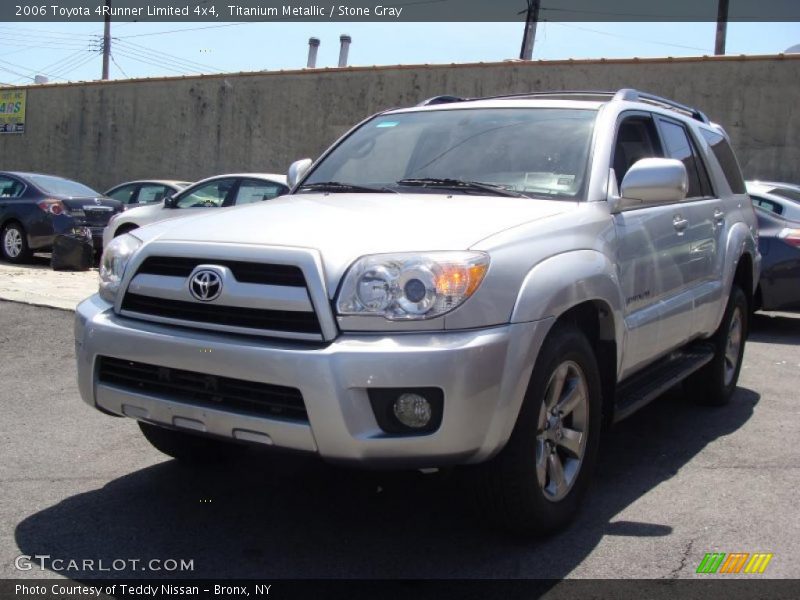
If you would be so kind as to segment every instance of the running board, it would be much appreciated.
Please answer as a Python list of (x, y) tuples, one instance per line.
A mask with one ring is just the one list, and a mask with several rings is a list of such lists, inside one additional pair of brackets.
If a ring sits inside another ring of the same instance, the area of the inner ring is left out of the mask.
[(616, 397), (614, 416), (614, 423), (626, 418), (711, 361), (714, 356), (713, 347), (706, 343), (699, 343), (673, 353), (668, 357), (659, 361), (627, 379), (619, 385)]

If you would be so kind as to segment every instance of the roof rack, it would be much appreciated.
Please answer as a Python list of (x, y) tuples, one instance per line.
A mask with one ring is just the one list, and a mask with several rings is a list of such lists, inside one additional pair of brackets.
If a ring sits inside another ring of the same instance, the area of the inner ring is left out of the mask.
[(613, 96), (613, 100), (637, 102), (644, 102), (671, 109), (684, 113), (696, 120), (708, 124), (709, 120), (705, 114), (701, 111), (692, 107), (649, 93), (639, 91), (634, 89), (625, 88), (617, 91)]
[(684, 113), (688, 116), (705, 124), (709, 124), (709, 120), (704, 113), (697, 109), (656, 95), (629, 88), (624, 88), (614, 92), (607, 91), (585, 90), (539, 91), (496, 95), (483, 97), (467, 98), (449, 95), (436, 96), (423, 101), (416, 106), (428, 106), (461, 102), (483, 100), (534, 98), (538, 97), (557, 98), (599, 98), (614, 101), (644, 102)]

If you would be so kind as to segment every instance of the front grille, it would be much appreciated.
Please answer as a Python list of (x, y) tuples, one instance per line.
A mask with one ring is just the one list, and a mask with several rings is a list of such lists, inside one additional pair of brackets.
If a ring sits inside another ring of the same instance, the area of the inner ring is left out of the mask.
[(122, 310), (165, 318), (187, 321), (282, 332), (293, 332), (309, 334), (321, 334), (321, 327), (315, 313), (311, 312), (256, 309), (205, 303), (170, 300), (136, 294), (128, 292), (124, 297), (122, 304)]
[(227, 410), (242, 414), (309, 422), (301, 391), (294, 388), (230, 378), (101, 356), (99, 360), (99, 381), (134, 392), (153, 394), (163, 398), (197, 406)]
[(290, 265), (265, 264), (252, 262), (182, 257), (162, 257), (152, 256), (145, 259), (139, 268), (138, 273), (179, 277), (188, 277), (197, 266), (203, 264), (210, 264), (222, 266), (229, 268), (236, 279), (241, 282), (268, 285), (306, 287), (306, 282), (302, 271), (299, 267)]

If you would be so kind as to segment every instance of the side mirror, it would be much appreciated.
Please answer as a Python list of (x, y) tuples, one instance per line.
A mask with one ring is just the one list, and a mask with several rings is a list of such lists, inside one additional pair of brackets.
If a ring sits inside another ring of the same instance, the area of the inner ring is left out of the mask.
[(174, 208), (175, 202), (175, 200), (172, 194), (168, 194), (170, 195), (165, 196), (163, 200), (164, 208)]
[(684, 164), (677, 159), (657, 158), (644, 158), (634, 163), (627, 172), (620, 187), (620, 195), (612, 212), (617, 212), (637, 208), (662, 204), (674, 203), (685, 199), (688, 189), (688, 176)]
[(302, 178), (306, 174), (313, 163), (312, 159), (306, 158), (294, 162), (290, 165), (287, 176), (287, 183), (290, 188), (293, 188)]

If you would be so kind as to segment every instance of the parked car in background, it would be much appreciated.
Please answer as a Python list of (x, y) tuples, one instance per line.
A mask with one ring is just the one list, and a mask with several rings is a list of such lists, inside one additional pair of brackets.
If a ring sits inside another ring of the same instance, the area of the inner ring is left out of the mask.
[(113, 215), (122, 212), (123, 206), (119, 201), (108, 198), (83, 184), (61, 177), (43, 174), (22, 172), (0, 172), (0, 254), (4, 260), (15, 263), (27, 262), (34, 251), (51, 251), (55, 237), (54, 220), (57, 216), (61, 222), (58, 234), (64, 232), (63, 216), (71, 218), (74, 230), (89, 229), (95, 248), (99, 249), (102, 245), (102, 231)]
[(123, 203), (127, 209), (143, 204), (161, 202), (165, 198), (175, 194), (189, 186), (192, 182), (172, 180), (138, 180), (120, 184), (106, 191), (105, 195)]
[(113, 238), (137, 228), (158, 221), (192, 215), (209, 208), (218, 208), (251, 203), (271, 199), (289, 192), (285, 175), (271, 174), (251, 174), (227, 174), (212, 177), (198, 182), (172, 196), (167, 196), (162, 203), (153, 203), (137, 207), (115, 216), (108, 224), (103, 235), (103, 246), (107, 245)]
[(759, 247), (762, 257), (762, 272), (756, 296), (756, 307), (765, 310), (800, 310), (800, 186), (782, 183), (749, 181), (747, 186), (757, 217), (759, 228)]

